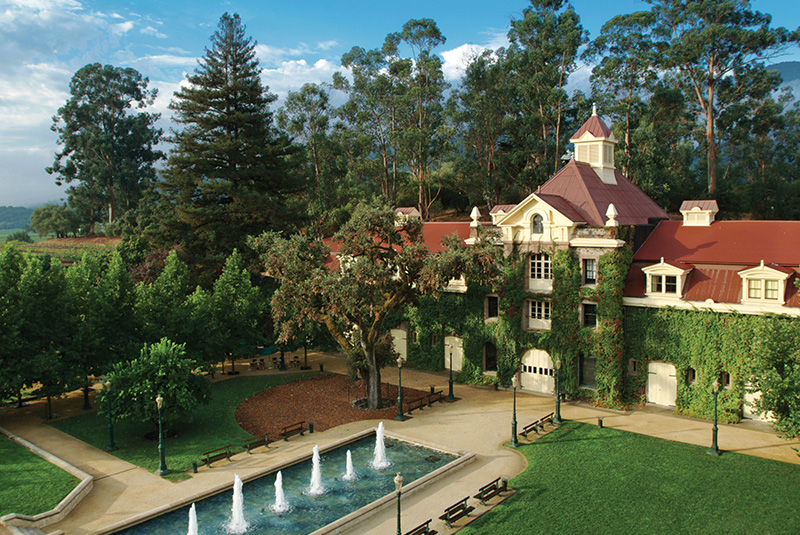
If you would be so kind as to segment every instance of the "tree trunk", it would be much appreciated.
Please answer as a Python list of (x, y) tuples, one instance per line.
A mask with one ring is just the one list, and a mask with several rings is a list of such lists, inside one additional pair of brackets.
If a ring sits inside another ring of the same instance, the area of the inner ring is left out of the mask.
[(365, 394), (367, 402), (367, 410), (378, 410), (381, 406), (381, 394), (380, 390), (381, 384), (381, 376), (380, 371), (377, 365), (377, 360), (373, 349), (364, 349), (365, 355), (368, 364), (368, 368), (365, 373), (362, 373), (362, 377), (365, 383)]

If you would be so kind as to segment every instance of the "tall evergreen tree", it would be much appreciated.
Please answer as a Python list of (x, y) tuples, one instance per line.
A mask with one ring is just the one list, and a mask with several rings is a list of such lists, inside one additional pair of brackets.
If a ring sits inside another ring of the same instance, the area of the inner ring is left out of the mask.
[(268, 106), (276, 99), (261, 82), (254, 41), (246, 35), (245, 28), (238, 15), (224, 13), (210, 43), (194, 74), (187, 77), (188, 84), (175, 93), (171, 106), (176, 122), (184, 127), (172, 135), (175, 146), (168, 161), (163, 188), (168, 204), (174, 208), (175, 217), (166, 223), (170, 239), (184, 243), (196, 260), (204, 260), (219, 266), (235, 248), (244, 249), (246, 235), (291, 225), (294, 210), (286, 209), (290, 194), (301, 189), (302, 183), (286, 164), (286, 156), (291, 150), (289, 141), (273, 127), (273, 115)]

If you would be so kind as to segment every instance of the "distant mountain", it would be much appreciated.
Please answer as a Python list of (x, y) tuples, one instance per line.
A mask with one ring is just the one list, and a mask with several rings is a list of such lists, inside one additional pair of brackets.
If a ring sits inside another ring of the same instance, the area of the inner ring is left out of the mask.
[(31, 208), (6, 206), (0, 206), (0, 230), (17, 229), (23, 228), (30, 225), (30, 217), (34, 209)]
[(800, 99), (800, 62), (796, 61), (787, 61), (768, 66), (769, 69), (778, 71), (781, 75), (783, 79), (783, 86), (790, 87), (796, 99)]

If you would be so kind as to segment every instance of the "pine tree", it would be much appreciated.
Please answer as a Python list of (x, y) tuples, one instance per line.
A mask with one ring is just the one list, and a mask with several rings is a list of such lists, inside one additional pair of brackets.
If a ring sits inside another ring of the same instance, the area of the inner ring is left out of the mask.
[(169, 238), (174, 241), (183, 242), (196, 261), (220, 265), (234, 248), (244, 249), (246, 235), (289, 226), (295, 212), (286, 207), (290, 194), (300, 190), (302, 185), (286, 164), (285, 158), (292, 149), (288, 140), (276, 131), (269, 105), (277, 98), (261, 83), (255, 49), (256, 43), (245, 34), (245, 28), (238, 15), (224, 13), (210, 43), (194, 74), (187, 77), (188, 84), (175, 93), (171, 107), (175, 112), (175, 120), (184, 128), (173, 135), (174, 148), (168, 162), (162, 191), (174, 213), (165, 223)]

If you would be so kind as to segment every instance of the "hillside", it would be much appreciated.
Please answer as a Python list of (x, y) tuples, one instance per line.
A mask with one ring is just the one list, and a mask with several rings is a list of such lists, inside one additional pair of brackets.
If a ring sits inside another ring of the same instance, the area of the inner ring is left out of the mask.
[(0, 230), (21, 229), (30, 225), (30, 217), (33, 210), (32, 208), (6, 206), (0, 206)]

